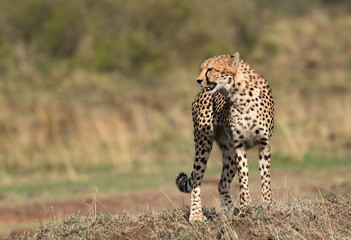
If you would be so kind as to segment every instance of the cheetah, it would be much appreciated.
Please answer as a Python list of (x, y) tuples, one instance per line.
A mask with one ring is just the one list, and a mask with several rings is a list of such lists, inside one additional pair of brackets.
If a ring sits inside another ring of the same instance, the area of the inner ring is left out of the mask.
[(213, 57), (203, 61), (200, 67), (200, 74), (196, 81), (203, 87), (192, 102), (192, 113), (194, 132), (195, 152), (193, 170), (189, 178), (181, 171), (176, 178), (176, 184), (179, 190), (186, 193), (191, 193), (191, 202), (189, 222), (202, 221), (207, 220), (202, 211), (200, 193), (201, 181), (204, 175), (214, 140), (222, 152), (222, 162), (223, 166), (218, 188), (222, 207), (226, 210), (236, 214), (240, 211), (235, 207), (230, 195), (230, 185), (234, 176), (238, 172), (239, 183), (240, 209), (250, 201), (248, 182), (248, 163), (246, 150), (258, 145), (259, 153), (259, 168), (262, 185), (262, 191), (263, 201), (267, 203), (271, 202), (270, 162), (271, 154), (270, 140), (273, 131), (274, 105), (272, 91), (266, 79), (257, 73), (244, 60), (240, 59), (238, 51), (232, 55), (222, 55)]

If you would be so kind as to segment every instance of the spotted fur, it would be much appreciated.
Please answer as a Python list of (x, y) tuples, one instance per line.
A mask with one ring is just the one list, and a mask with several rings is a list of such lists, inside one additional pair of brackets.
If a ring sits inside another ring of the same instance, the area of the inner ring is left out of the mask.
[(248, 184), (248, 165), (246, 151), (256, 145), (259, 145), (259, 167), (262, 184), (262, 195), (265, 202), (271, 202), (270, 165), (271, 156), (270, 139), (273, 131), (274, 105), (271, 88), (266, 80), (252, 69), (249, 64), (240, 59), (238, 52), (233, 55), (223, 55), (210, 58), (201, 63), (201, 70), (197, 81), (203, 88), (195, 98), (192, 104), (192, 114), (194, 129), (195, 152), (193, 170), (189, 179), (185, 173), (180, 173), (176, 179), (176, 186), (183, 192), (191, 192), (191, 199), (190, 222), (206, 220), (202, 213), (200, 193), (201, 181), (204, 175), (214, 140), (222, 152), (222, 162), (223, 166), (218, 188), (222, 205), (226, 209), (232, 212), (236, 209), (230, 195), (230, 185), (234, 176), (238, 171), (240, 188), (239, 192), (240, 200), (240, 207), (246, 205), (250, 199)]

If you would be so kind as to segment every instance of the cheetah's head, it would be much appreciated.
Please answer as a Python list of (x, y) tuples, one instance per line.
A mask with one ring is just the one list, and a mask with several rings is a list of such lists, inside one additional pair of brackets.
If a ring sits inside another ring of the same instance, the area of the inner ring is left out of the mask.
[(233, 84), (235, 75), (239, 62), (239, 53), (237, 52), (232, 55), (226, 55), (216, 56), (208, 59), (203, 62), (200, 67), (200, 73), (197, 78), (197, 82), (203, 87), (204, 87), (207, 93), (213, 93), (219, 90), (224, 90), (229, 91)]

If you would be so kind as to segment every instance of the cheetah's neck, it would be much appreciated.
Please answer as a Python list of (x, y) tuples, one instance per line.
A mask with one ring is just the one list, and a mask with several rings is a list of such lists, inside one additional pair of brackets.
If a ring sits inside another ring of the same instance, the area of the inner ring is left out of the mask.
[(228, 96), (229, 100), (233, 102), (236, 106), (247, 106), (249, 102), (247, 99), (258, 98), (260, 94), (260, 89), (257, 85), (257, 82), (260, 77), (249, 65), (242, 60), (240, 60), (239, 66), (235, 77), (234, 82), (229, 92)]

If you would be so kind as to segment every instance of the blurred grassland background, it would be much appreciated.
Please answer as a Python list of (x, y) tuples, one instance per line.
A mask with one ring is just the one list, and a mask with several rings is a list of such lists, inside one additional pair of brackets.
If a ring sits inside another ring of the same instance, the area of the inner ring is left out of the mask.
[(202, 60), (215, 55), (230, 54), (239, 51), (242, 58), (268, 79), (272, 87), (276, 105), (275, 128), (272, 143), (274, 161), (308, 161), (308, 156), (328, 158), (348, 158), (351, 153), (351, 51), (351, 5), (348, 1), (288, 0), (259, 1), (251, 0), (222, 1), (156, 0), (145, 1), (81, 0), (64, 1), (58, 0), (0, 1), (0, 184), (10, 183), (12, 177), (24, 174), (67, 174), (72, 180), (81, 173), (105, 166), (119, 173), (131, 173), (139, 163), (171, 163), (181, 159), (187, 159), (187, 165), (192, 168), (193, 142), (191, 112), (191, 101), (200, 89), (195, 80)]

